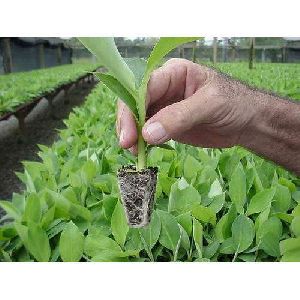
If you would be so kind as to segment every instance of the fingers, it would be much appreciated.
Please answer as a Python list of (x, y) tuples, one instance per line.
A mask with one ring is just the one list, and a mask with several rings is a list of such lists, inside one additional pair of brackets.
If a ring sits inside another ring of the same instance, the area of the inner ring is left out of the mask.
[(162, 109), (156, 114), (148, 120), (143, 128), (142, 133), (145, 140), (150, 144), (160, 144), (165, 142), (181, 134), (195, 126), (199, 121), (199, 100), (197, 96), (193, 96), (189, 98), (173, 104), (166, 107)]
[(136, 151), (132, 147), (136, 144), (137, 140), (137, 132), (136, 125), (134, 117), (131, 112), (125, 104), (120, 99), (118, 102), (117, 123), (116, 125), (117, 133), (119, 137), (119, 142), (121, 147), (126, 149), (131, 148), (132, 152)]
[(185, 90), (186, 77), (187, 69), (188, 65), (193, 63), (182, 59), (171, 59), (161, 67), (154, 71), (152, 74), (148, 84), (148, 91), (146, 105), (147, 107), (156, 103), (157, 102), (164, 102), (162, 104), (172, 99), (175, 103), (176, 100), (183, 99), (183, 95)]

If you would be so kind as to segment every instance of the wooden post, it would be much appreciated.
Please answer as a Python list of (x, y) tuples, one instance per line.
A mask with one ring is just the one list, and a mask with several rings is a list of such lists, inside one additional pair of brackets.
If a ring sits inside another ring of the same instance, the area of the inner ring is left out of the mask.
[(39, 68), (45, 68), (45, 64), (44, 49), (44, 44), (39, 44), (38, 47), (38, 56)]
[(249, 69), (253, 69), (254, 68), (255, 54), (255, 37), (251, 37), (250, 40), (249, 58)]
[(3, 38), (2, 41), (2, 45), (3, 61), (3, 65), (4, 73), (7, 74), (12, 72), (12, 58), (11, 51), (10, 38)]
[(60, 65), (62, 64), (62, 49), (61, 45), (58, 45), (57, 50), (57, 64)]
[(217, 42), (217, 37), (214, 37), (213, 42), (213, 64), (216, 64), (217, 62), (217, 50), (218, 44), (217, 46), (218, 40)]
[(196, 46), (197, 42), (196, 41), (193, 43), (192, 54), (192, 60), (195, 64), (196, 60)]
[(261, 54), (261, 62), (264, 63), (265, 61), (265, 48), (263, 48)]
[(180, 58), (184, 58), (184, 49), (182, 45), (179, 49), (179, 54)]
[(282, 63), (285, 63), (286, 61), (286, 46), (283, 46), (282, 49)]

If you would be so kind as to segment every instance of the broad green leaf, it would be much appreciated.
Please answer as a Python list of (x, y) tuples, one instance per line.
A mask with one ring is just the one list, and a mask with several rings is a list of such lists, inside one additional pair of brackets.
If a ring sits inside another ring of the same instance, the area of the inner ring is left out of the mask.
[(272, 217), (268, 219), (259, 227), (257, 231), (256, 236), (259, 246), (259, 248), (265, 251), (268, 255), (276, 257), (279, 257), (280, 253), (279, 247), (279, 243), (282, 233), (282, 224), (280, 220), (276, 217)]
[(191, 212), (188, 212), (177, 216), (176, 219), (178, 223), (182, 226), (189, 236), (191, 236), (192, 232), (192, 217), (190, 213)]
[(235, 245), (232, 237), (225, 239), (222, 243), (220, 247), (220, 253), (225, 254), (234, 254), (236, 250), (235, 249)]
[(153, 71), (158, 65), (165, 56), (171, 51), (180, 45), (194, 41), (198, 39), (200, 39), (196, 37), (161, 37), (155, 46), (150, 55), (147, 62), (147, 73), (149, 73)]
[(247, 213), (248, 216), (255, 213), (259, 213), (266, 209), (268, 207), (269, 207), (274, 196), (276, 190), (273, 188), (269, 188), (271, 189), (266, 189), (255, 194), (250, 201), (248, 208)]
[(238, 253), (242, 252), (248, 248), (252, 243), (254, 238), (255, 233), (253, 221), (249, 218), (243, 215), (239, 215), (235, 220), (232, 225), (232, 232), (233, 244), (236, 252)]
[(15, 220), (19, 220), (20, 218), (21, 217), (19, 212), (15, 206), (9, 201), (0, 201), (0, 207), (5, 211), (7, 215)]
[(190, 247), (190, 242), (189, 237), (187, 233), (181, 225), (179, 225), (181, 237), (180, 242), (180, 246), (187, 251), (189, 251)]
[(134, 75), (130, 69), (121, 56), (114, 42), (114, 38), (110, 37), (80, 37), (79, 40), (91, 53), (95, 55), (98, 59), (109, 71), (127, 90), (131, 92), (135, 89), (135, 80)]
[(157, 242), (159, 238), (161, 229), (161, 223), (159, 217), (155, 211), (154, 211), (152, 215), (150, 224), (149, 225), (145, 227), (140, 229), (140, 232), (144, 240), (147, 245), (148, 249), (150, 249), (151, 250)]
[(128, 261), (128, 257), (131, 256), (138, 256), (138, 251), (124, 251), (126, 252), (120, 251), (102, 250), (95, 256), (90, 259), (94, 262), (124, 262)]
[(94, 231), (93, 233), (89, 233), (87, 237), (85, 238), (84, 249), (84, 253), (88, 255), (89, 256), (93, 257), (99, 254), (99, 252), (100, 252), (104, 250), (112, 251), (121, 252), (121, 249), (119, 245), (112, 239), (102, 234), (100, 230), (99, 232)]
[(291, 229), (293, 233), (294, 233), (296, 237), (300, 237), (300, 216), (296, 216), (298, 217), (294, 217), (291, 224)]
[(296, 191), (296, 187), (294, 183), (286, 178), (282, 177), (280, 177), (278, 181), (278, 183), (279, 183), (284, 186), (288, 187), (291, 193), (295, 192)]
[(59, 249), (60, 255), (63, 261), (66, 262), (76, 262), (80, 260), (82, 256), (84, 247), (84, 237), (83, 235), (75, 224), (71, 221), (65, 226), (65, 227), (61, 234), (59, 244)]
[(192, 156), (188, 154), (184, 162), (184, 177), (190, 181), (198, 175), (196, 174), (200, 171), (201, 167), (200, 162)]
[(157, 212), (161, 222), (161, 231), (159, 239), (160, 244), (167, 248), (175, 253), (176, 247), (178, 242), (180, 238), (180, 230), (177, 222), (174, 216), (166, 212), (161, 210), (157, 210)]
[(47, 234), (46, 233), (39, 225), (32, 223), (31, 222), (28, 226), (28, 248), (29, 252), (33, 255), (36, 260), (40, 262), (45, 262), (49, 261), (51, 250)]
[(171, 146), (167, 144), (159, 144), (157, 145), (148, 145), (147, 148), (150, 149), (155, 147), (164, 149), (174, 151), (176, 150)]
[(196, 248), (198, 253), (198, 257), (201, 258), (202, 258), (203, 254), (203, 228), (200, 222), (194, 218), (193, 219), (193, 238), (195, 245)]
[(136, 117), (138, 116), (137, 111), (136, 103), (134, 98), (118, 80), (111, 75), (102, 73), (97, 73), (97, 76), (103, 83), (105, 85), (121, 99), (128, 107)]
[(209, 198), (213, 198), (215, 197), (223, 194), (222, 188), (220, 183), (218, 179), (216, 179), (212, 184), (209, 192), (208, 195)]
[(201, 197), (198, 191), (191, 185), (187, 184), (185, 180), (184, 179), (180, 179), (171, 186), (171, 189), (169, 197), (168, 211), (170, 212), (174, 212), (178, 214), (184, 213), (191, 210), (192, 208), (195, 204), (199, 204), (201, 201)]
[(221, 218), (216, 225), (215, 229), (215, 233), (217, 240), (221, 243), (226, 239), (230, 237), (231, 237), (231, 230), (232, 224), (234, 221), (236, 217), (237, 213), (234, 205), (232, 205), (227, 213), (223, 216)]
[(216, 213), (218, 213), (223, 207), (225, 203), (225, 193), (220, 194), (222, 195), (215, 196), (212, 202), (210, 203), (208, 207)]
[(118, 201), (116, 205), (113, 213), (111, 219), (111, 227), (112, 233), (115, 239), (120, 246), (123, 247), (125, 243), (127, 234), (129, 229), (126, 218), (124, 210), (122, 204)]
[(281, 261), (286, 262), (300, 262), (300, 237), (296, 238), (292, 238), (284, 240), (280, 242), (280, 251), (282, 256)]
[(233, 173), (231, 177), (231, 179), (229, 183), (229, 194), (232, 201), (235, 205), (238, 213), (240, 213), (240, 214), (244, 212), (244, 206), (246, 199), (246, 178), (245, 173), (241, 164), (239, 163)]
[(276, 192), (274, 196), (274, 198), (272, 202), (272, 207), (278, 212), (284, 212), (284, 213), (288, 211), (291, 205), (291, 194), (288, 188), (287, 187), (280, 184), (276, 185)]
[(24, 220), (26, 220), (28, 222), (32, 222), (39, 223), (41, 219), (41, 206), (39, 197), (34, 193), (32, 193), (27, 197), (24, 215)]
[(124, 58), (125, 61), (128, 66), (134, 75), (135, 77), (136, 88), (138, 88), (141, 84), (144, 74), (146, 70), (147, 62), (145, 59), (141, 58)]
[(216, 215), (214, 211), (211, 208), (203, 206), (199, 204), (198, 204), (193, 207), (192, 212), (193, 217), (194, 217), (199, 221), (205, 223), (209, 223), (213, 225), (214, 227), (216, 224)]
[(204, 246), (204, 250), (203, 253), (204, 257), (209, 259), (213, 257), (217, 252), (220, 246), (220, 243), (218, 241), (214, 241), (212, 242), (208, 245), (205, 248)]

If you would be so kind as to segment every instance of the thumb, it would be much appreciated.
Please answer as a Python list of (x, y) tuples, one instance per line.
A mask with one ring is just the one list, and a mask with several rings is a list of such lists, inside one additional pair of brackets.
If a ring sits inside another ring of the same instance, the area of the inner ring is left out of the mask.
[(146, 122), (143, 128), (142, 133), (145, 140), (147, 142), (150, 144), (160, 144), (165, 142), (173, 138), (190, 129), (197, 124), (197, 115), (199, 115), (199, 111), (196, 106), (199, 106), (199, 102), (194, 95), (189, 98), (165, 107), (158, 112)]

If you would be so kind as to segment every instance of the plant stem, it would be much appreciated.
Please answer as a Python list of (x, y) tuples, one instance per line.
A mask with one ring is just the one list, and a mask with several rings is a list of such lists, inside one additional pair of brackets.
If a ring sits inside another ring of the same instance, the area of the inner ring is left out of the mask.
[(142, 129), (145, 123), (146, 110), (145, 106), (147, 87), (147, 81), (143, 82), (138, 93), (137, 98), (137, 105), (139, 116), (138, 125), (137, 123), (138, 133), (138, 153), (137, 166), (137, 170), (141, 170), (146, 168), (147, 167), (146, 162), (146, 147), (145, 142), (142, 135)]
[(146, 151), (145, 142), (143, 138), (140, 126), (138, 126), (138, 151), (137, 166), (137, 170), (141, 170), (146, 168)]

